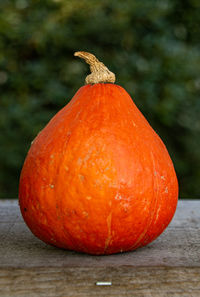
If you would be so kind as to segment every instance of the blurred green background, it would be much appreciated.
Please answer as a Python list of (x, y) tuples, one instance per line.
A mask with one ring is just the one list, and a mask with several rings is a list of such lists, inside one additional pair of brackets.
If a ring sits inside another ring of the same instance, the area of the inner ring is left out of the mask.
[(77, 49), (92, 52), (110, 68), (116, 75), (117, 79), (116, 83), (124, 87), (132, 97), (139, 108), (163, 140), (167, 147), (175, 166), (179, 181), (181, 198), (200, 198), (200, 152), (200, 0), (120, 0), (83, 1), (72, 0), (33, 0), (3, 0), (0, 4), (0, 144), (0, 198), (12, 198), (17, 197), (19, 177), (23, 162), (32, 140), (56, 112), (65, 105), (84, 82), (84, 78), (89, 72), (88, 66), (81, 60), (72, 56)]

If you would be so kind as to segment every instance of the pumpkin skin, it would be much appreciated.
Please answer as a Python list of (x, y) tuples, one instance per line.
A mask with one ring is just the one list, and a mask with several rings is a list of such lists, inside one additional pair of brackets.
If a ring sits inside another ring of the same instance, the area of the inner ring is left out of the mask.
[(161, 140), (138, 109), (126, 91), (118, 85), (107, 83), (99, 83), (81, 87), (70, 102), (59, 112), (52, 119), (34, 140), (28, 153), (20, 176), (19, 197), (21, 212), (26, 223), (35, 236), (47, 243), (62, 248), (92, 254), (109, 254), (133, 250), (139, 247), (147, 245), (160, 235), (170, 222), (176, 210), (178, 195), (178, 184), (174, 168), (166, 148)]

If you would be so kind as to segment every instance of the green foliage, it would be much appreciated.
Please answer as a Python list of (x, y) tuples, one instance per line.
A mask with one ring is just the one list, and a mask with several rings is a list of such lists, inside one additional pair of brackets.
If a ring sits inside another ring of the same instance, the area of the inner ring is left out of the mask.
[(199, 149), (200, 145), (200, 48), (199, 44), (200, 28), (200, 0), (133, 0), (116, 1), (112, 0), (91, 1), (85, 0), (80, 1), (76, 0), (34, 0), (3, 0), (0, 5), (0, 85), (1, 89), (0, 112), (0, 197), (16, 197), (20, 171), (26, 154), (32, 140), (55, 113), (71, 99), (75, 92), (84, 83), (84, 79), (89, 70), (83, 62), (73, 56), (74, 51), (79, 50), (89, 51), (93, 53), (109, 67), (117, 76), (117, 84), (121, 85), (130, 93), (137, 105), (164, 141), (174, 162), (180, 184), (180, 197), (199, 197), (200, 163)]

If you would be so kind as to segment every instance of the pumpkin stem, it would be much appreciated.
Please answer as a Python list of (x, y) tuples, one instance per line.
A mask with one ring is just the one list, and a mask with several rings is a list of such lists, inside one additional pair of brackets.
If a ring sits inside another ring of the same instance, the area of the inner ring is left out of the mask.
[(106, 83), (114, 83), (115, 81), (115, 74), (113, 73), (101, 62), (92, 54), (87, 52), (80, 51), (74, 53), (74, 56), (77, 56), (85, 60), (86, 63), (90, 65), (91, 74), (90, 74), (86, 77), (85, 82), (87, 84)]

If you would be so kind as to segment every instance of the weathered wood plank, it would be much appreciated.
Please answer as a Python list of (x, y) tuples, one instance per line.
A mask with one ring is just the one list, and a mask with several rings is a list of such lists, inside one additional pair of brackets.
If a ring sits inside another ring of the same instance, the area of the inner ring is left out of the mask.
[[(17, 297), (34, 296), (63, 296), (128, 296), (177, 297), (200, 296), (200, 201), (179, 201), (176, 214), (172, 222), (165, 232), (154, 242), (148, 246), (132, 252), (106, 256), (91, 256), (70, 251), (61, 250), (47, 245), (34, 237), (24, 223), (20, 213), (17, 201), (0, 201), (0, 296), (4, 297), (11, 296)], [(112, 281), (112, 286), (98, 286), (94, 284), (98, 281)]]
[[(47, 269), (43, 268), (21, 269), (1, 269), (0, 274), (0, 296), (7, 297), (13, 296), (28, 297), (44, 297), (59, 297), (70, 296), (74, 297), (91, 296), (115, 296), (158, 297), (199, 297), (200, 291), (200, 268), (196, 268), (154, 267), (142, 267), (123, 266), (119, 267), (99, 267), (95, 268), (89, 267), (84, 268), (82, 267), (77, 268), (73, 267), (62, 268), (52, 267)], [(96, 281), (112, 281), (112, 286), (97, 286)]]

